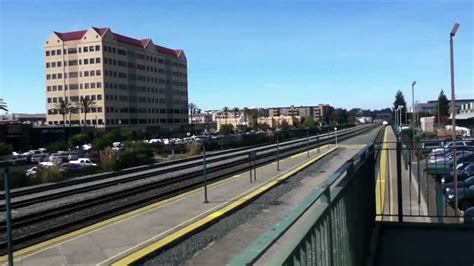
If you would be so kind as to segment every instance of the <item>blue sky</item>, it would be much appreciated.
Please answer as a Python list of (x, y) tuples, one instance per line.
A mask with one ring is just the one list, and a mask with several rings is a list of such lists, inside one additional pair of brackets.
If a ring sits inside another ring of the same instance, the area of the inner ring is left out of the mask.
[(91, 26), (109, 27), (115, 32), (138, 38), (152, 38), (154, 42), (168, 47), (184, 49), (188, 59), (189, 99), (203, 109), (252, 106), (267, 107), (327, 103), (340, 107), (382, 108), (391, 106), (397, 89), (403, 90), (407, 100), (411, 100), (411, 81), (416, 80), (416, 99), (421, 102), (437, 98), (440, 89), (444, 88), (449, 98), (449, 33), (454, 22), (462, 24), (455, 38), (455, 59), (457, 98), (474, 98), (473, 73), (473, 2), (468, 0), (360, 1), (173, 1), (48, 1), (0, 0), (0, 96), (9, 103), (10, 112), (45, 112), (45, 97), (43, 65), (43, 43), (52, 31), (72, 31), (85, 29)]

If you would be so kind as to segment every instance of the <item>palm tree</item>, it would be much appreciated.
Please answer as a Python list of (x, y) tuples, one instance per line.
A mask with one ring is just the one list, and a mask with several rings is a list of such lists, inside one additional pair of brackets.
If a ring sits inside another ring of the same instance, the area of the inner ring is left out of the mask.
[(8, 103), (4, 102), (3, 98), (0, 98), (0, 110), (5, 110), (3, 111), (8, 112), (8, 109), (7, 104)]
[(87, 113), (90, 112), (91, 108), (97, 107), (96, 106), (96, 102), (88, 97), (81, 97), (81, 99), (76, 103), (77, 107), (81, 109), (81, 110), (84, 114), (84, 134), (86, 130), (87, 118)]
[(225, 124), (227, 124), (227, 120), (229, 111), (229, 108), (228, 107), (224, 107), (223, 110), (225, 120)]
[(190, 115), (191, 125), (191, 131), (193, 131), (193, 115), (196, 111), (198, 108), (198, 106), (197, 105), (193, 103), (189, 103), (188, 106), (188, 110)]
[(237, 129), (237, 122), (238, 124), (237, 119), (237, 115), (239, 112), (240, 111), (238, 107), (234, 107), (232, 110), (232, 112), (233, 112), (236, 125), (235, 126)]
[(66, 123), (66, 113), (67, 115), (70, 111), (72, 107), (71, 103), (65, 101), (61, 101), (61, 102), (55, 105), (54, 108), (56, 110), (63, 116), (63, 133), (65, 141), (66, 143), (66, 129), (65, 131)]

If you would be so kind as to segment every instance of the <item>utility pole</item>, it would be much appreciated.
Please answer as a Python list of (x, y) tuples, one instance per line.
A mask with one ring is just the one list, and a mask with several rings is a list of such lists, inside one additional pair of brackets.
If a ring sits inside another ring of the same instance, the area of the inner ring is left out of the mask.
[(458, 187), (456, 165), (457, 165), (456, 158), (456, 141), (455, 143), (456, 137), (456, 118), (455, 95), (454, 72), (454, 64), (453, 39), (460, 25), (457, 23), (455, 23), (450, 34), (450, 57), (451, 91), (451, 102), (452, 124), (453, 158), (453, 175), (455, 198), (454, 197), (455, 206), (454, 204), (455, 210), (455, 214), (457, 217), (459, 213), (458, 208)]

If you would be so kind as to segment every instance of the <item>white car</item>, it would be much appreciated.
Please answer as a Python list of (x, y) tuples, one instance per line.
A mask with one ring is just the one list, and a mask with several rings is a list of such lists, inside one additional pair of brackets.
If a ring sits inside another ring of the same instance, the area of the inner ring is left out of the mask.
[(32, 176), (36, 175), (37, 171), (39, 170), (37, 166), (35, 166), (31, 168), (27, 170), (26, 169), (25, 175), (28, 176)]
[(71, 164), (77, 164), (83, 166), (97, 166), (96, 164), (91, 162), (90, 159), (86, 158), (80, 158), (76, 160), (72, 160), (68, 162)]

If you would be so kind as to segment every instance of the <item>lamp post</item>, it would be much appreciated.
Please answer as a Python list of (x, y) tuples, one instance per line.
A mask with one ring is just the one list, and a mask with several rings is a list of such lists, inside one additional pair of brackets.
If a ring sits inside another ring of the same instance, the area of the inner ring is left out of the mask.
[(413, 110), (412, 111), (412, 154), (411, 158), (414, 158), (415, 141), (415, 110), (414, 93), (414, 87), (416, 83), (416, 81), (413, 81), (411, 85), (412, 85), (412, 106)]
[(456, 117), (455, 98), (454, 72), (453, 43), (453, 39), (460, 25), (457, 23), (455, 23), (450, 34), (450, 57), (451, 91), (451, 102), (452, 124), (453, 156), (453, 173), (454, 189), (455, 215), (458, 216), (458, 191), (456, 165), (456, 142), (455, 144), (456, 136), (456, 124), (455, 117)]
[(335, 135), (335, 146), (337, 147), (338, 144), (337, 139), (337, 127), (334, 127)]

